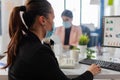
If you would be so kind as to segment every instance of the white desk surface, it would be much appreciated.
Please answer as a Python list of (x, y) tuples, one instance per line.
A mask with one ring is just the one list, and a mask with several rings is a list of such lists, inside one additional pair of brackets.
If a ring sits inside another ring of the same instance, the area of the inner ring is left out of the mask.
[[(8, 80), (7, 77), (8, 79), (7, 74), (8, 76), (8, 71), (4, 69), (0, 69), (0, 76), (0, 80)], [(7, 57), (4, 57), (4, 58), (0, 60), (0, 62), (5, 63), (6, 63)], [(2, 67), (0, 64), (0, 68)]]
[[(81, 74), (87, 70), (88, 66), (88, 65), (81, 64), (77, 64), (74, 69), (60, 69), (70, 78), (72, 78), (77, 76)], [(95, 76), (94, 79), (120, 79), (120, 72), (110, 70), (106, 69), (103, 69), (103, 67), (101, 73)], [(7, 80), (7, 78), (8, 72), (5, 70), (0, 69), (0, 80)], [(105, 55), (104, 59), (105, 58), (109, 56), (107, 54), (103, 54)], [(2, 59), (3, 63), (6, 59), (6, 57)], [(119, 56), (120, 56), (120, 55), (119, 54)], [(1, 60), (0, 59), (0, 61), (1, 61)]]
[[(72, 78), (77, 76), (81, 74), (86, 71), (89, 66), (88, 65), (78, 64), (75, 69), (62, 69), (62, 70), (68, 77)], [(103, 67), (101, 73), (95, 76), (94, 79), (120, 79), (120, 72), (110, 70), (106, 69), (103, 69)]]

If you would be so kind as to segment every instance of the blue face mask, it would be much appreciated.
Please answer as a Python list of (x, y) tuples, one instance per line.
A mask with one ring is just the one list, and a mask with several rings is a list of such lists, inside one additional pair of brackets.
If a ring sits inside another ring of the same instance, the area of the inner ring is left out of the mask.
[(53, 23), (52, 30), (51, 31), (47, 31), (46, 34), (45, 38), (47, 38), (51, 37), (54, 32), (55, 28)]
[(63, 26), (66, 28), (70, 28), (71, 27), (71, 23), (69, 21), (65, 21), (64, 23), (63, 21)]

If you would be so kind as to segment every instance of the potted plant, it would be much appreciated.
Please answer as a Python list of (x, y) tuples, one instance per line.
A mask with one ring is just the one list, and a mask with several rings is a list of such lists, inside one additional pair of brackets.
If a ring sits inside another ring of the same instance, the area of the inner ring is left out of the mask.
[(87, 45), (89, 41), (89, 37), (86, 35), (84, 34), (80, 36), (79, 41), (79, 45)]
[(81, 50), (79, 48), (75, 46), (71, 46), (70, 49), (73, 50)]
[(76, 63), (77, 61), (78, 63), (79, 57), (80, 49), (75, 46), (72, 46), (70, 50), (70, 58), (74, 59)]
[(86, 57), (86, 54), (83, 54), (86, 52), (88, 41), (89, 43), (89, 37), (87, 35), (83, 34), (82, 34), (79, 39), (79, 43), (78, 48), (80, 49), (81, 57), (84, 58)]
[(93, 54), (95, 51), (89, 48), (87, 48), (86, 51), (86, 57), (89, 59), (95, 58), (95, 56)]

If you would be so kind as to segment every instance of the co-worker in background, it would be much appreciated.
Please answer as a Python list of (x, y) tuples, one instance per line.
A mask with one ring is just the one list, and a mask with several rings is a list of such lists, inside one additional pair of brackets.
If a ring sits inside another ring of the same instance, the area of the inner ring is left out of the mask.
[[(16, 6), (13, 10), (11, 14), (9, 26), (9, 35), (11, 40), (10, 41), (7, 52), (6, 52), (8, 56), (7, 59), (7, 64), (8, 65), (4, 66), (9, 68), (8, 75), (9, 80), (42, 80), (40, 79), (47, 80), (70, 80), (64, 74), (59, 67), (59, 65), (51, 48), (49, 45), (43, 43), (42, 41), (46, 36), (48, 32), (54, 30), (52, 29), (53, 24), (54, 14), (53, 9), (50, 3), (46, 0), (27, 0), (27, 2), (25, 6)], [(91, 80), (93, 79), (93, 75), (95, 75), (100, 72), (100, 67), (94, 64), (90, 66), (90, 67), (86, 72), (74, 79), (75, 80)], [(23, 18), (24, 22), (23, 24), (23, 22), (20, 16), (20, 12), (23, 12)], [(28, 26), (25, 26), (24, 23), (26, 24)]]
[(69, 45), (70, 46), (77, 46), (78, 45), (78, 41), (82, 33), (82, 31), (80, 27), (78, 26), (73, 25), (72, 23), (73, 17), (73, 13), (69, 10), (64, 10), (61, 15), (61, 17), (63, 21), (63, 26), (57, 27), (55, 32), (56, 36), (57, 34), (61, 40), (62, 43), (64, 48), (65, 48)]

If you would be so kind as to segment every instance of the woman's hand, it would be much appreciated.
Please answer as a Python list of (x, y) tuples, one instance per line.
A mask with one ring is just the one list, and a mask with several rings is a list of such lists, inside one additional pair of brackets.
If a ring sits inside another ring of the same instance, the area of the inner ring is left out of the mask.
[(88, 68), (88, 72), (89, 71), (94, 75), (95, 75), (101, 72), (101, 69), (99, 65), (93, 64)]

